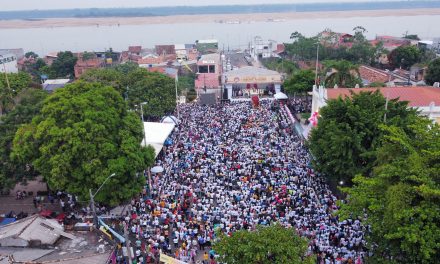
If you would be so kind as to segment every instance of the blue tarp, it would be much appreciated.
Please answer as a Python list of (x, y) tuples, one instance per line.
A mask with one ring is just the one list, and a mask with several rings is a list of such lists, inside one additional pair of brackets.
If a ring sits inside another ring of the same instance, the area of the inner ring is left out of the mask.
[(0, 222), (0, 226), (6, 225), (12, 223), (16, 221), (16, 219), (14, 218), (5, 218)]

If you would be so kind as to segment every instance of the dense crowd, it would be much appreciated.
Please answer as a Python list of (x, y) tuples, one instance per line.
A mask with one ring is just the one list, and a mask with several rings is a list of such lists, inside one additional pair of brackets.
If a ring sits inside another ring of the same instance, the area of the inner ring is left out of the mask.
[(216, 263), (216, 254), (210, 247), (216, 236), (214, 230), (219, 229), (225, 233), (230, 234), (239, 229), (253, 230), (256, 225), (269, 225), (278, 222), (288, 227), (294, 227), (300, 235), (310, 239), (309, 254), (317, 254), (317, 263), (361, 263), (365, 253), (364, 228), (358, 219), (351, 219), (340, 221), (334, 213), (337, 209), (336, 198), (320, 176), (309, 167), (310, 158), (302, 140), (296, 135), (288, 121), (284, 108), (275, 111), (271, 110), (271, 101), (262, 101), (258, 108), (252, 107), (250, 102), (239, 102), (213, 106), (181, 105), (180, 112), (182, 121), (172, 136), (174, 144), (168, 147), (156, 164), (164, 167), (165, 171), (152, 177), (152, 191), (149, 195), (145, 193), (131, 202), (131, 211), (124, 219), (130, 231), (136, 238), (136, 263), (151, 263), (159, 251), (189, 263)]

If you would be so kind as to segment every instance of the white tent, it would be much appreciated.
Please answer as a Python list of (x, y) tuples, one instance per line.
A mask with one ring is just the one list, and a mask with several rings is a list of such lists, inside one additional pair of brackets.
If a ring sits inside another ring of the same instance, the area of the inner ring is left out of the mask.
[(179, 121), (178, 120), (175, 116), (166, 116), (162, 118), (161, 123), (173, 123), (177, 125)]
[(279, 92), (275, 94), (274, 97), (275, 99), (279, 100), (288, 99), (288, 96), (285, 94), (281, 92)]
[(140, 145), (145, 146), (145, 139), (147, 145), (151, 145), (154, 149), (156, 158), (160, 151), (161, 151), (166, 140), (173, 130), (176, 124), (172, 123), (168, 123), (148, 122), (144, 122), (144, 130), (145, 136)]

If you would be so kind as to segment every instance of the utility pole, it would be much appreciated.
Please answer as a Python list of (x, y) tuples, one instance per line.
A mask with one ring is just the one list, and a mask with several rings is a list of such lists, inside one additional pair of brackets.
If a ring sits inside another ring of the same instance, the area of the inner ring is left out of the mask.
[(387, 94), (385, 106), (384, 121), (385, 124), (386, 122), (386, 116), (388, 105), (389, 97), (389, 93), (387, 90)]
[(315, 66), (315, 85), (318, 89), (318, 68), (319, 52), (319, 40), (317, 43), (316, 61)]
[(93, 223), (94, 225), (98, 230), (99, 226), (98, 228), (98, 223), (96, 211), (94, 200), (94, 197), (92, 193), (92, 189), (89, 189), (89, 191), (90, 197), (92, 210), (93, 214)]
[(131, 264), (132, 264), (131, 248), (130, 244), (130, 240), (128, 230), (128, 222), (127, 224), (124, 220), (124, 233), (127, 255), (128, 259), (128, 263)]

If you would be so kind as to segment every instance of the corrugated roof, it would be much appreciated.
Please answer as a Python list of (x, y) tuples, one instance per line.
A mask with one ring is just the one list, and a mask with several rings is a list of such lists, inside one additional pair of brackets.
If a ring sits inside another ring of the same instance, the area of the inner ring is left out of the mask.
[(11, 237), (27, 241), (36, 240), (40, 240), (43, 245), (50, 245), (55, 243), (61, 235), (69, 238), (73, 238), (75, 236), (65, 233), (63, 228), (56, 220), (43, 218), (37, 215), (34, 215), (4, 226), (0, 230), (0, 240)]
[(347, 88), (327, 89), (327, 99), (334, 99), (340, 96), (344, 97), (346, 96), (350, 96), (350, 91), (357, 93), (365, 91), (374, 91), (378, 90), (386, 97), (388, 96), (389, 99), (399, 98), (400, 101), (408, 101), (410, 107), (425, 107), (429, 106), (431, 102), (434, 102), (436, 106), (440, 105), (440, 88), (430, 87), (385, 87), (381, 88)]

